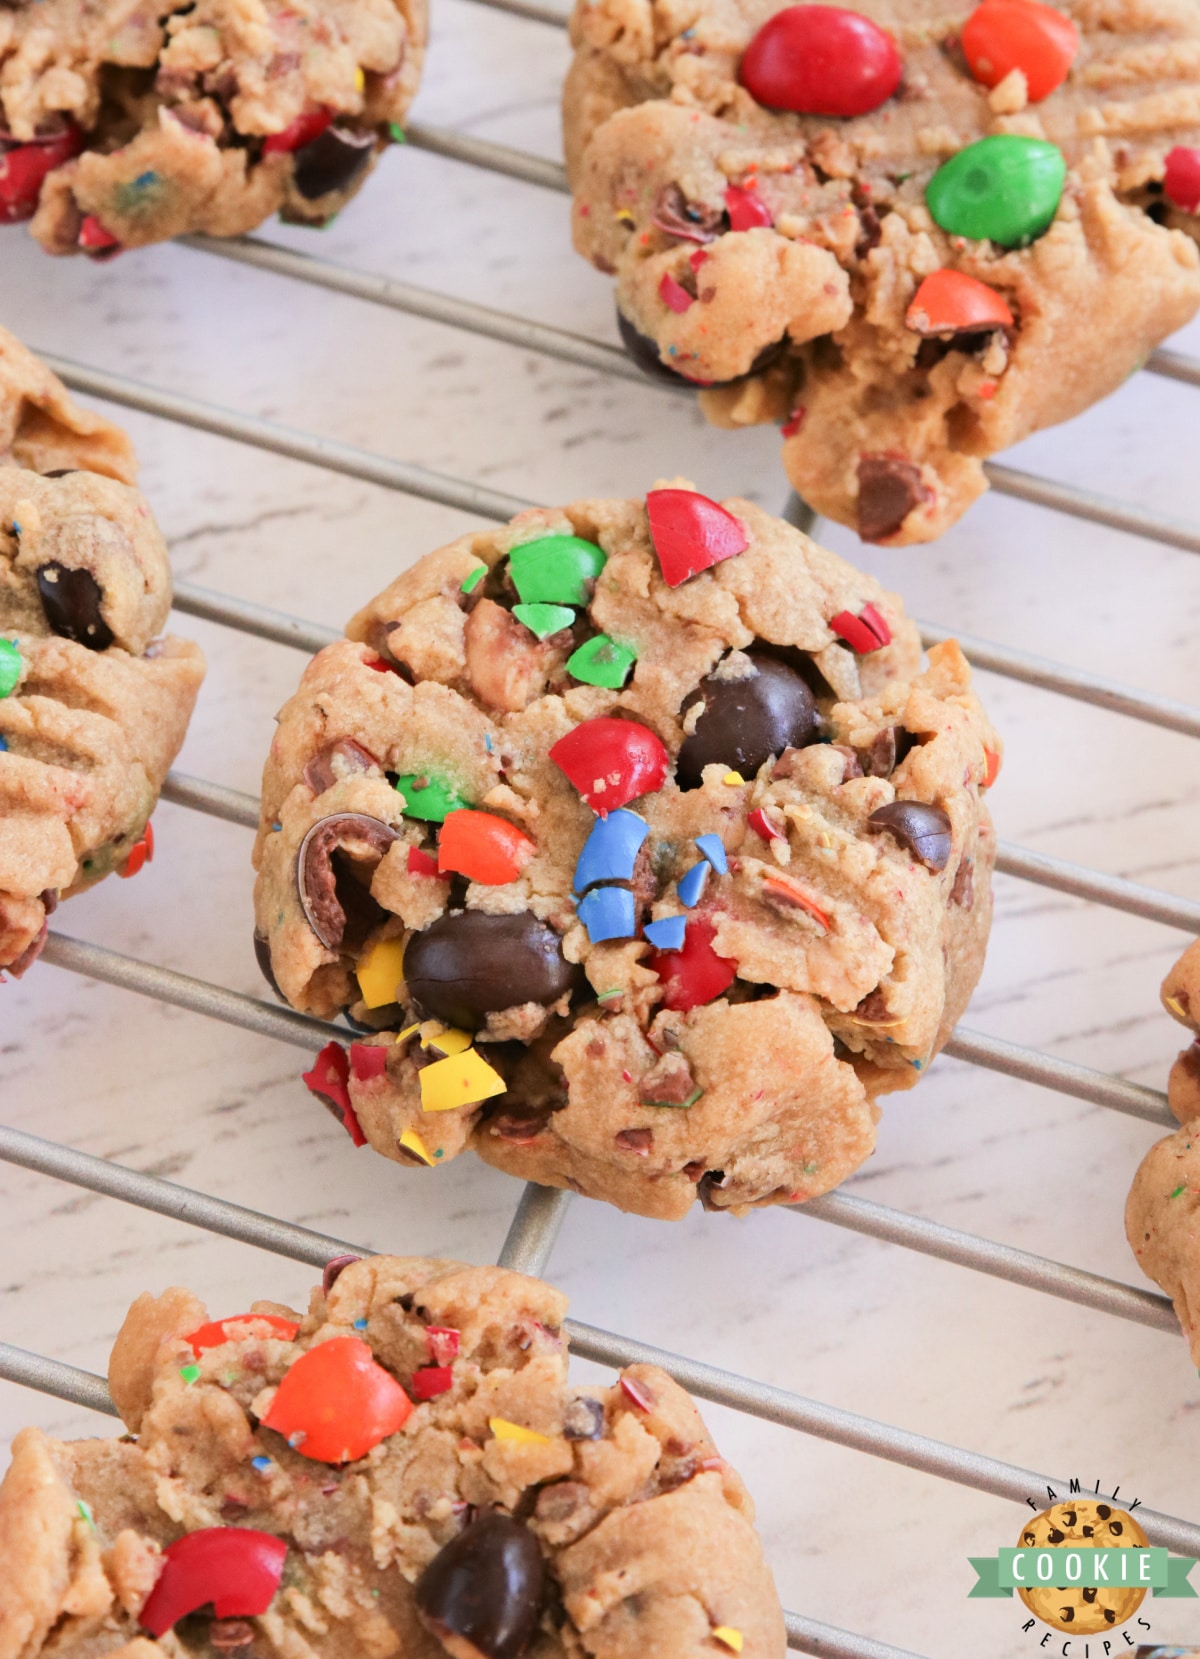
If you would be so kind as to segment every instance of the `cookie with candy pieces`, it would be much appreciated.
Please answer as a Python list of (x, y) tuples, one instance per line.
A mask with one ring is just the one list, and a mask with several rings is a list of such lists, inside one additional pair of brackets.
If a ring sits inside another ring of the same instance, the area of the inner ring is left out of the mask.
[(1200, 9), (1145, 0), (978, 0), (859, 0), (854, 7), (769, 0), (699, 0), (681, 7), (641, 0), (579, 0), (570, 25), (576, 53), (562, 100), (576, 248), (615, 282), (619, 327), (629, 353), (651, 374), (696, 387), (705, 413), (719, 426), (780, 423), (787, 476), (812, 508), (888, 545), (928, 541), (946, 531), (987, 486), (986, 457), (1108, 395), (1200, 307)]
[(135, 1301), (112, 1351), (108, 1382), (128, 1435), (66, 1443), (30, 1428), (17, 1436), (0, 1494), (0, 1659), (156, 1659), (235, 1653), (337, 1659), (364, 1654), (404, 1659), (555, 1659), (586, 1652), (602, 1659), (643, 1652), (679, 1659), (705, 1653), (784, 1659), (785, 1625), (742, 1480), (720, 1455), (690, 1397), (657, 1366), (631, 1365), (608, 1386), (575, 1387), (569, 1380), (564, 1296), (542, 1282), (500, 1269), (384, 1255), (332, 1261), (304, 1313), (267, 1301), (215, 1320), (192, 1293), (178, 1288)]
[(469, 535), (414, 564), (350, 621), (346, 638), (317, 654), (282, 713), (265, 770), (256, 861), (256, 950), (272, 984), (295, 1009), (330, 1018), (344, 1011), (359, 1033), (347, 1047), (331, 1043), (305, 1079), (358, 1141), (411, 1165), (438, 1166), (468, 1147), (515, 1176), (585, 1192), (646, 1215), (678, 1217), (696, 1200), (736, 1211), (828, 1192), (874, 1149), (877, 1095), (913, 1084), (948, 1037), (978, 978), (989, 926), (994, 839), (984, 797), (999, 768), (1000, 745), (970, 688), (968, 665), (953, 642), (933, 648), (923, 671), (917, 631), (892, 593), (746, 500), (716, 502), (677, 482), (637, 500), (601, 500), (524, 513), (505, 527)]

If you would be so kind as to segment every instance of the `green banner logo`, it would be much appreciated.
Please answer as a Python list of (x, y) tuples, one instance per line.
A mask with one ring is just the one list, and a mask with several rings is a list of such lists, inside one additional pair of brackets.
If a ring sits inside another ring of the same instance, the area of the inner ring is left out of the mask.
[(1196, 1598), (1197, 1592), (1187, 1580), (1197, 1562), (1188, 1558), (1171, 1556), (1165, 1548), (1078, 1548), (1062, 1546), (1041, 1548), (1002, 1548), (995, 1557), (968, 1558), (978, 1577), (968, 1597), (988, 1599), (1012, 1596), (1014, 1588), (1025, 1591), (1052, 1588), (1118, 1588), (1152, 1590), (1155, 1596), (1170, 1598)]

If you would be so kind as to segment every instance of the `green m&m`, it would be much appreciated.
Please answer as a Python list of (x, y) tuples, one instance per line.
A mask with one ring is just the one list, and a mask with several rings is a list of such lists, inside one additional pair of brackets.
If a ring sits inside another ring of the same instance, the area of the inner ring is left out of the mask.
[(0, 638), (0, 699), (8, 697), (16, 687), (20, 679), (22, 668), (22, 658), (16, 642), (8, 639)]
[(571, 626), (575, 619), (575, 613), (569, 606), (538, 602), (528, 604), (520, 603), (513, 606), (512, 614), (541, 640)]
[(636, 652), (619, 644), (606, 635), (600, 634), (585, 642), (569, 658), (566, 665), (567, 672), (576, 679), (586, 684), (609, 689), (618, 689), (623, 686), (636, 659)]
[(591, 588), (606, 563), (606, 556), (599, 546), (574, 536), (553, 535), (514, 547), (509, 556), (510, 574), (522, 603), (546, 602), (573, 605), (585, 605), (590, 598)]
[(404, 798), (404, 817), (430, 822), (442, 822), (449, 813), (469, 805), (448, 782), (430, 774), (409, 774), (396, 777), (395, 788)]
[(1005, 248), (1023, 248), (1045, 233), (1054, 219), (1065, 181), (1066, 165), (1061, 151), (1051, 142), (1021, 136), (1003, 134), (988, 136), (966, 147), (937, 170), (926, 188), (926, 202), (936, 223), (949, 234), (976, 240), (990, 239)]

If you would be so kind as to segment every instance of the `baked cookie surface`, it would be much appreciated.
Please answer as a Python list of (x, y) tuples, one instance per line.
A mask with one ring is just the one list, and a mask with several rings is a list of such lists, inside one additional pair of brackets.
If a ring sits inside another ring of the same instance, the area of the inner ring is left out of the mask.
[(145, 501), (132, 486), (137, 464), (126, 436), (105, 420), (74, 405), (60, 382), (10, 335), (0, 329), (0, 967), (18, 976), (34, 961), (44, 942), (47, 916), (59, 900), (116, 869), (132, 876), (154, 849), (147, 823), (167, 771), (181, 745), (204, 671), (202, 652), (191, 642), (159, 634), (171, 605), (169, 556)]
[(109, 1387), (132, 1438), (61, 1443), (33, 1429), (18, 1435), (0, 1495), (0, 1659), (121, 1655), (125, 1659), (247, 1651), (281, 1656), (514, 1659), (586, 1653), (604, 1659), (738, 1652), (746, 1659), (784, 1659), (783, 1614), (752, 1523), (753, 1505), (739, 1477), (720, 1456), (689, 1396), (656, 1366), (632, 1365), (608, 1388), (569, 1385), (563, 1296), (541, 1282), (499, 1269), (384, 1256), (330, 1265), (305, 1314), (260, 1301), (247, 1314), (215, 1321), (186, 1289), (138, 1298), (115, 1341)]
[(947, 1038), (978, 978), (990, 922), (994, 836), (982, 797), (999, 764), (999, 743), (973, 695), (958, 646), (936, 646), (923, 673), (917, 632), (894, 595), (746, 500), (714, 503), (684, 485), (629, 501), (592, 501), (524, 513), (505, 528), (468, 536), (419, 561), (350, 621), (346, 639), (318, 653), (282, 713), (266, 766), (256, 851), (256, 949), (276, 990), (297, 1009), (329, 1018), (345, 1010), (363, 1034), (347, 1053), (332, 1044), (308, 1079), (358, 1138), (400, 1161), (437, 1165), (467, 1147), (519, 1177), (572, 1188), (648, 1215), (679, 1217), (695, 1200), (730, 1209), (817, 1196), (847, 1177), (874, 1149), (877, 1094), (911, 1085)]
[(404, 119), (418, 82), (427, 32), (424, 0), (298, 0), (279, 8), (258, 0), (185, 0), (140, 9), (124, 0), (21, 0), (0, 9), (0, 224), (31, 217), (33, 234), (49, 252), (101, 255), (194, 231), (225, 237), (246, 233), (278, 211), (291, 221), (324, 224), (351, 199), (389, 139), (389, 128)]
[[(712, 386), (699, 396), (717, 424), (783, 423), (785, 467), (795, 488), (816, 511), (858, 528), (864, 539), (898, 544), (935, 538), (985, 489), (984, 458), (1108, 394), (1200, 306), (1197, 212), (1200, 197), (1200, 14), (1190, 0), (1069, 0), (1055, 10), (1023, 0), (988, 0), (978, 8), (945, 0), (863, 0), (853, 14), (878, 49), (895, 54), (898, 86), (861, 114), (839, 118), (764, 107), (738, 77), (778, 98), (779, 63), (755, 66), (753, 54), (794, 14), (832, 14), (832, 7), (784, 8), (760, 0), (579, 0), (571, 25), (576, 51), (563, 102), (577, 249), (614, 278), (623, 335), (642, 366)], [(975, 78), (991, 60), (963, 50), (978, 29), (1068, 31), (1061, 85), (1040, 85), (1033, 59), (992, 87)], [(840, 44), (842, 74), (863, 66), (861, 46)], [(793, 77), (804, 54), (782, 62)]]

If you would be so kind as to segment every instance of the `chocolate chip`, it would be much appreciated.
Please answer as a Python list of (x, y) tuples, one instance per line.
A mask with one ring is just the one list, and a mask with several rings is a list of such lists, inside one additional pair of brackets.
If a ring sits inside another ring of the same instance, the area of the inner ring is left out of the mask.
[(56, 479), (74, 475), (82, 469), (68, 468), (60, 468), (47, 471), (42, 474), (43, 478)]
[[(1097, 1587), (1085, 1587), (1082, 1593), (1085, 1604), (1090, 1604), (1095, 1602), (1097, 1597)], [(1091, 1529), (1085, 1529), (1085, 1535), (1090, 1535)]]
[(345, 1268), (364, 1258), (352, 1254), (345, 1254), (331, 1259), (325, 1264), (322, 1281), (322, 1294), (327, 1297), (330, 1291)]
[(545, 1117), (536, 1113), (503, 1112), (488, 1121), (488, 1128), (490, 1132), (514, 1144), (523, 1145), (532, 1143), (542, 1133), (546, 1123)]
[(324, 748), (307, 763), (303, 772), (304, 781), (316, 796), (322, 794), (341, 778), (366, 772), (380, 764), (372, 754), (354, 740), (342, 738)]
[(47, 621), (54, 632), (91, 650), (102, 651), (112, 645), (115, 636), (101, 614), (102, 589), (90, 571), (68, 568), (53, 560), (37, 570), (37, 581)]
[(937, 872), (946, 867), (952, 848), (951, 824), (947, 814), (940, 808), (916, 801), (896, 800), (875, 810), (868, 819), (869, 829), (888, 832), (930, 870)]
[(277, 998), (282, 1002), (286, 1001), (278, 985), (273, 969), (269, 942), (266, 936), (255, 932), (253, 939), (253, 946), (256, 960), (264, 978)]
[(688, 1180), (698, 1182), (704, 1175), (706, 1166), (704, 1160), (692, 1160), (684, 1165), (681, 1172)]
[(638, 1100), (643, 1104), (666, 1106), (681, 1106), (688, 1102), (696, 1091), (696, 1085), (688, 1063), (681, 1053), (663, 1055), (640, 1079), (638, 1085)]
[(564, 1411), (563, 1426), (564, 1437), (569, 1441), (596, 1440), (603, 1437), (605, 1426), (605, 1415), (603, 1406), (598, 1400), (585, 1396), (578, 1396), (568, 1404)]
[[(300, 900), (307, 921), (320, 942), (328, 949), (337, 949), (347, 941), (349, 909), (354, 909), (358, 921), (363, 920), (369, 895), (347, 870), (334, 869), (333, 856), (349, 842), (381, 857), (398, 837), (398, 832), (375, 817), (356, 813), (341, 813), (322, 818), (305, 834), (297, 856), (297, 876)], [(339, 884), (339, 874), (346, 878)]]
[(656, 341), (640, 332), (618, 308), (617, 313), (617, 325), (625, 350), (636, 365), (650, 377), (675, 383), (682, 382), (700, 389), (733, 385), (739, 380), (765, 371), (783, 355), (787, 345), (786, 339), (771, 343), (758, 354), (744, 375), (723, 381), (702, 381), (693, 379), (662, 362)]
[(892, 1017), (882, 990), (877, 986), (852, 1010), (854, 1018), (863, 1023), (878, 1023), (889, 1022)]
[(487, 1659), (518, 1659), (537, 1629), (546, 1590), (546, 1573), (540, 1548), (534, 1535), (506, 1514), (494, 1512), (483, 1515), (441, 1549), (425, 1569), (415, 1587), (416, 1606), (426, 1626), (458, 1656), (472, 1651)]
[(408, 997), (422, 1013), (472, 1031), (482, 1024), (488, 1013), (531, 1002), (549, 1006), (580, 983), (581, 970), (564, 959), (558, 934), (529, 912), (496, 915), (471, 910), (445, 913), (429, 927), (411, 938), (406, 948), (404, 967)]
[(1048, 1534), (1047, 1541), (1051, 1545), (1058, 1545), (1065, 1541), (1065, 1534), (1057, 1528), (1052, 1528)]
[(755, 672), (742, 679), (725, 679), (710, 675), (683, 703), (684, 714), (700, 701), (705, 706), (691, 733), (682, 744), (677, 761), (677, 781), (684, 790), (701, 784), (703, 767), (714, 762), (737, 770), (749, 779), (769, 757), (781, 755), (789, 746), (797, 748), (813, 743), (819, 735), (820, 719), (814, 696), (802, 677), (793, 669), (765, 654), (753, 652), (747, 654)]
[(865, 776), (889, 778), (895, 768), (914, 745), (914, 739), (903, 727), (888, 727), (879, 732), (864, 755), (862, 764)]
[(1125, 1529), (1123, 1523), (1115, 1520), (1110, 1522), (1109, 1529), (1110, 1534), (1115, 1537), (1122, 1536)]
[(551, 1524), (564, 1522), (589, 1503), (588, 1488), (582, 1482), (570, 1481), (561, 1481), (540, 1490), (534, 1508), (534, 1515), (539, 1522)]
[(865, 541), (876, 542), (886, 540), (898, 532), (912, 509), (928, 499), (929, 493), (916, 466), (902, 457), (888, 454), (862, 455), (858, 465), (858, 485), (857, 520), (860, 537)]
[(964, 859), (960, 864), (955, 877), (950, 896), (950, 902), (965, 909), (972, 909), (974, 901), (973, 860)]
[(649, 1128), (634, 1128), (618, 1132), (614, 1137), (617, 1148), (647, 1157), (653, 1144), (653, 1134)]
[(358, 133), (334, 125), (329, 127), (315, 139), (295, 152), (293, 177), (296, 190), (305, 200), (314, 200), (331, 192), (346, 189), (369, 164), (376, 142), (374, 132)]
[(1111, 1517), (1112, 1511), (1110, 1506), (1102, 1503), (1097, 1506), (1097, 1513), (1100, 1519), (1107, 1520)]
[(661, 190), (654, 206), (651, 222), (668, 236), (701, 244), (710, 243), (720, 233), (725, 219), (724, 210), (688, 200), (678, 183), (672, 183)]
[[(864, 776), (864, 771), (857, 753), (851, 746), (840, 744), (832, 744), (832, 749), (843, 757), (844, 765), (842, 782)], [(780, 771), (779, 762), (773, 770), (773, 777), (778, 776)]]
[(860, 228), (860, 235), (855, 247), (856, 258), (863, 259), (872, 250), (880, 244), (882, 238), (881, 221), (875, 207), (869, 204), (858, 209)]

